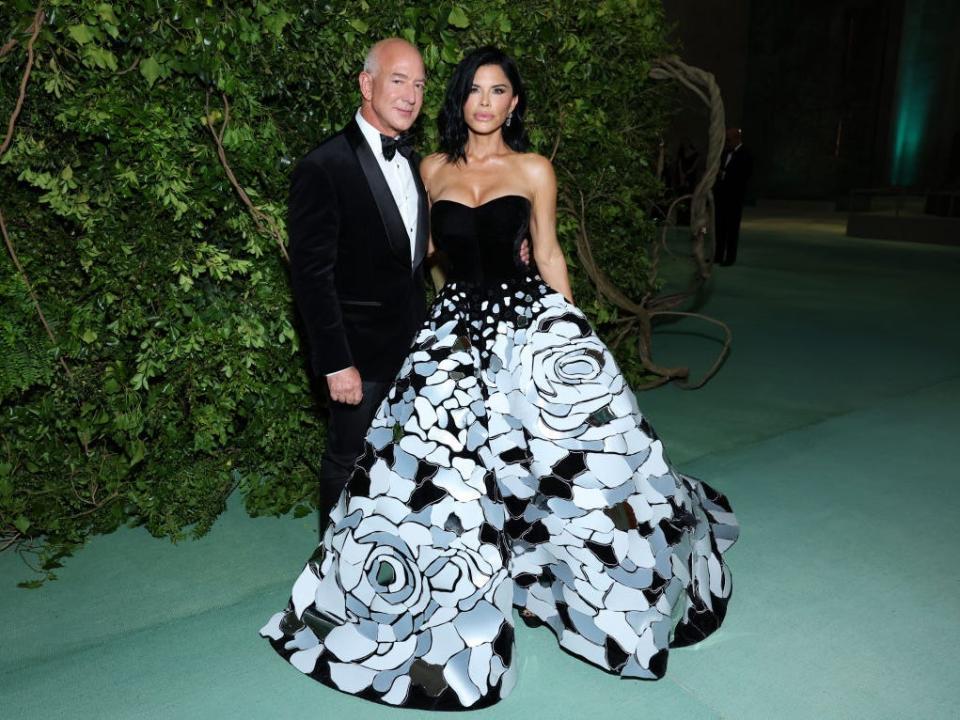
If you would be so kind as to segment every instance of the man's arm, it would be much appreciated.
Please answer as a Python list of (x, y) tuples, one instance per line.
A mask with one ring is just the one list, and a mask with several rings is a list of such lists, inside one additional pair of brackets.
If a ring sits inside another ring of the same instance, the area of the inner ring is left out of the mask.
[(352, 367), (353, 362), (343, 325), (334, 279), (340, 218), (336, 191), (325, 171), (313, 162), (301, 161), (292, 173), (288, 210), (288, 226), (291, 281), (296, 302), (303, 319), (310, 348), (311, 365), (317, 375), (322, 376)]

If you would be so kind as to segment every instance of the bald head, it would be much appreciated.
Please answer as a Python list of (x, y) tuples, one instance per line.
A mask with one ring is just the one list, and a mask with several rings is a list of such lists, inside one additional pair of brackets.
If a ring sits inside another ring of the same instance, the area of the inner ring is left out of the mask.
[(363, 69), (368, 74), (375, 76), (385, 63), (385, 57), (389, 59), (398, 53), (402, 55), (414, 56), (422, 63), (418, 49), (406, 40), (394, 37), (381, 40), (374, 44), (369, 50), (365, 58)]
[(361, 115), (381, 133), (394, 137), (409, 130), (416, 119), (422, 106), (425, 78), (425, 68), (419, 52), (412, 44), (400, 38), (389, 38), (378, 42), (368, 51), (363, 70), (358, 77), (362, 98)]

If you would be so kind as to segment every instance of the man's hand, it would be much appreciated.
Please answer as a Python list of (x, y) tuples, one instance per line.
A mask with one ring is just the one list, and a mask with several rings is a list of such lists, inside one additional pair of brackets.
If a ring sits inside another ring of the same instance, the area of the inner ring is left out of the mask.
[(524, 239), (520, 247), (520, 259), (523, 264), (528, 267), (530, 266), (530, 249), (531, 243), (529, 239)]
[(352, 366), (326, 377), (331, 400), (350, 405), (356, 405), (360, 403), (363, 397), (361, 376), (356, 368)]

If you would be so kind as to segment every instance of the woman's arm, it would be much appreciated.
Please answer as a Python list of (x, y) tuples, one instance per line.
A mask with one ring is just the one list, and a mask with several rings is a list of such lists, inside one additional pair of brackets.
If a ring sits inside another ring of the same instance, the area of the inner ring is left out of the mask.
[[(435, 176), (436, 172), (446, 159), (442, 153), (434, 153), (421, 160), (419, 167), (420, 175), (428, 197), (428, 214), (435, 195), (431, 188), (431, 183)], [(434, 254), (435, 248), (432, 241), (432, 233), (428, 231), (428, 242), (427, 257), (429, 258)], [(421, 221), (429, 222), (429, 216)]]
[(572, 290), (570, 286), (566, 261), (556, 237), (556, 208), (557, 186), (554, 170), (549, 160), (539, 155), (530, 154), (524, 157), (525, 170), (533, 191), (530, 229), (535, 262), (544, 281), (554, 290), (565, 296), (573, 304)]
[[(430, 209), (432, 205), (434, 194), (431, 190), (431, 183), (439, 166), (443, 163), (445, 157), (437, 152), (424, 158), (420, 164), (420, 175), (427, 193), (428, 205), (427, 218), (420, 218), (420, 222), (430, 222)], [(432, 231), (428, 226), (428, 245), (425, 258), (425, 264), (429, 269), (431, 279), (435, 290), (439, 291), (445, 283), (445, 278), (442, 270), (436, 261), (435, 252), (435, 247), (432, 240)]]

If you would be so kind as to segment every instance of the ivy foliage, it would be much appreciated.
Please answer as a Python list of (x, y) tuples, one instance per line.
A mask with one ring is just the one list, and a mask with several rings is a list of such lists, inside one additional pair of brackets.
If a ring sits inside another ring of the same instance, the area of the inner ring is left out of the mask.
[[(573, 238), (586, 220), (596, 256), (619, 286), (638, 299), (655, 289), (646, 256), (655, 231), (644, 210), (658, 190), (650, 163), (664, 116), (662, 94), (647, 77), (650, 61), (664, 51), (660, 0), (608, 0), (587, 4), (566, 0), (508, 0), (327, 3), (310, 0), (169, 0), (49, 0), (25, 103), (10, 149), (0, 159), (0, 203), (13, 245), (55, 336), (52, 343), (41, 325), (26, 282), (7, 254), (0, 266), (0, 547), (35, 552), (40, 577), (50, 577), (62, 558), (91, 536), (131, 523), (172, 539), (206, 533), (238, 487), (251, 514), (309, 513), (324, 438), (301, 352), (284, 260), (269, 225), (283, 238), (287, 179), (293, 162), (347, 121), (359, 103), (355, 78), (367, 48), (377, 38), (401, 35), (421, 48), (430, 78), (417, 143), (425, 152), (436, 147), (435, 119), (448, 75), (467, 49), (492, 42), (516, 56), (530, 91), (529, 129), (536, 149), (555, 158), (562, 194), (558, 230), (570, 260), (575, 296), (603, 332), (613, 331), (616, 317), (576, 266)], [(18, 45), (0, 59), (0, 116), (6, 121), (14, 107), (26, 61), (25, 32), (36, 10), (34, 0), (2, 0), (0, 40), (17, 39)], [(221, 144), (230, 170), (268, 225), (257, 221), (231, 185), (210, 134), (226, 122)], [(625, 345), (618, 357), (628, 376), (637, 380), (638, 364)], [(582, 191), (591, 197), (583, 215), (578, 209)]]

